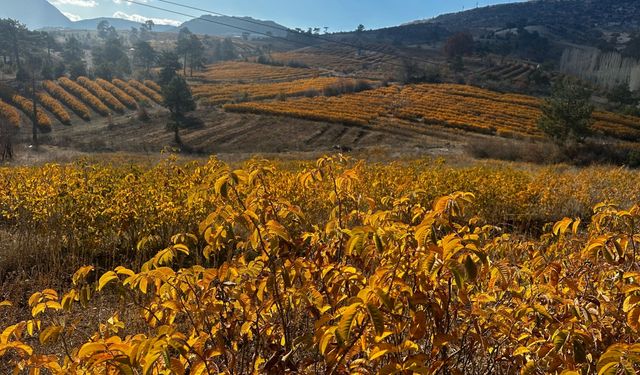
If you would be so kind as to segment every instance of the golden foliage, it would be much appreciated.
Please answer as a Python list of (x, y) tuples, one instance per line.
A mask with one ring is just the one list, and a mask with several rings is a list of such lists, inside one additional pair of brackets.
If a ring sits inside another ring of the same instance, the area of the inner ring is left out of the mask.
[[(422, 126), (435, 125), (506, 137), (527, 138), (543, 138), (537, 127), (537, 121), (541, 114), (539, 108), (540, 100), (532, 97), (512, 94), (502, 94), (470, 86), (450, 84), (420, 84), (416, 85), (385, 87), (354, 94), (331, 97), (299, 98), (283, 102), (254, 102), (225, 105), (226, 110), (239, 112), (262, 113), (325, 121), (363, 125), (384, 125), (388, 118), (405, 120)], [(640, 140), (640, 119), (633, 117), (607, 113), (595, 112), (594, 117), (594, 129), (612, 137), (628, 140)]]
[(58, 79), (58, 83), (65, 89), (70, 92), (85, 103), (95, 110), (99, 114), (102, 116), (109, 116), (111, 112), (109, 109), (101, 100), (86, 89), (77, 83), (66, 77), (62, 77)]
[[(453, 168), (431, 160), (381, 165), (353, 161), (338, 155), (307, 163), (276, 164), (254, 159), (236, 170), (216, 160), (180, 166), (171, 161), (149, 169), (80, 164), (76, 165), (3, 169), (0, 196), (3, 220), (12, 223), (46, 222), (52, 218), (67, 217), (73, 228), (82, 228), (98, 244), (107, 237), (127, 237), (133, 228), (146, 236), (138, 242), (138, 253), (156, 243), (148, 260), (140, 264), (79, 267), (65, 293), (46, 288), (24, 301), (2, 301), (0, 310), (28, 306), (25, 320), (0, 322), (0, 360), (20, 371), (46, 371), (62, 374), (142, 373), (146, 374), (267, 373), (491, 374), (496, 373), (635, 373), (639, 367), (640, 275), (638, 254), (640, 206), (626, 203), (638, 201), (637, 172), (615, 169), (593, 168), (580, 171), (549, 168), (534, 171), (496, 166)], [(79, 328), (74, 314), (95, 314), (90, 306), (100, 296), (122, 299), (101, 312), (101, 321), (92, 328)], [(150, 230), (156, 221), (182, 222), (193, 229), (157, 242)], [(540, 238), (528, 237), (510, 228), (518, 223), (530, 226), (552, 215), (556, 222), (540, 228)], [(625, 206), (593, 203), (595, 199), (624, 202)], [(109, 227), (114, 236), (100, 236)], [(46, 177), (51, 184), (37, 184)]]
[(68, 112), (60, 102), (48, 94), (44, 92), (38, 92), (37, 97), (38, 101), (62, 123), (66, 125), (71, 125), (71, 119)]
[(320, 74), (319, 70), (313, 69), (295, 68), (280, 66), (274, 66), (256, 63), (233, 61), (222, 62), (207, 66), (206, 70), (199, 72), (194, 72), (195, 79), (210, 83), (240, 83), (244, 82), (259, 83), (268, 83), (288, 81), (318, 77)]
[(139, 81), (133, 79), (128, 81), (129, 85), (136, 89), (155, 102), (159, 104), (163, 104), (163, 99), (161, 95), (157, 92)]
[(19, 112), (13, 107), (0, 99), (0, 117), (4, 120), (11, 126), (17, 128), (20, 126), (21, 120)]
[(86, 121), (91, 121), (91, 116), (89, 108), (80, 101), (70, 94), (64, 89), (57, 84), (52, 81), (46, 81), (42, 82), (44, 89), (53, 97), (59, 100), (75, 113), (81, 118)]
[(205, 105), (216, 105), (238, 101), (252, 101), (305, 95), (312, 96), (317, 96), (322, 94), (324, 89), (328, 87), (356, 86), (357, 80), (344, 78), (332, 77), (319, 77), (317, 78), (303, 79), (291, 81), (272, 83), (254, 83), (248, 84), (234, 83), (212, 84), (194, 85), (192, 89), (195, 98), (200, 99), (200, 102)]
[(97, 78), (95, 82), (119, 100), (119, 101), (130, 109), (136, 109), (137, 107), (136, 101), (133, 97), (111, 83), (103, 79)]
[(117, 79), (113, 79), (112, 84), (119, 88), (119, 89), (123, 91), (128, 95), (135, 99), (139, 103), (145, 102), (147, 103), (151, 103), (151, 99), (150, 99), (145, 95), (141, 92), (126, 82), (122, 80), (115, 78)]
[[(17, 107), (30, 118), (33, 119), (33, 104), (32, 100), (26, 98), (16, 94), (11, 97), (13, 104)], [(39, 130), (45, 133), (50, 132), (52, 128), (52, 124), (51, 120), (47, 114), (38, 107), (37, 106), (36, 113), (37, 123)]]
[(126, 109), (124, 105), (114, 96), (99, 85), (86, 77), (78, 77), (77, 82), (93, 94), (112, 109), (119, 113), (123, 113)]
[(157, 92), (156, 93), (160, 94), (162, 90), (162, 88), (155, 82), (151, 80), (144, 80), (144, 85), (153, 90)]

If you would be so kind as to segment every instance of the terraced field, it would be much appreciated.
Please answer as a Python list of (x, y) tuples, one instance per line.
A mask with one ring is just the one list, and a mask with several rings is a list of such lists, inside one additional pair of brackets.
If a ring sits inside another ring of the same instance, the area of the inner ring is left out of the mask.
[[(437, 125), (443, 127), (511, 138), (543, 138), (536, 124), (541, 113), (539, 108), (540, 100), (533, 97), (511, 94), (502, 94), (469, 86), (448, 84), (421, 84), (423, 85), (391, 86), (354, 94), (332, 97), (299, 98), (285, 101), (253, 102), (224, 105), (225, 110), (235, 112), (276, 115), (363, 126), (383, 127), (399, 119), (413, 123), (417, 126), (426, 127)], [(597, 112), (594, 115), (594, 128), (608, 136), (625, 140), (640, 140), (640, 119), (611, 113)]]

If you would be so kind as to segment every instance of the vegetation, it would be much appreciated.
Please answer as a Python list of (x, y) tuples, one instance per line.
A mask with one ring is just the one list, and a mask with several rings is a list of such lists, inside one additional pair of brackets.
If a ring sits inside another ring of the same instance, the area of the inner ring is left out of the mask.
[(110, 108), (114, 110), (119, 113), (124, 113), (126, 108), (116, 97), (100, 86), (100, 85), (86, 77), (79, 77), (77, 80), (78, 83), (88, 90), (100, 100)]
[(179, 129), (184, 121), (185, 114), (196, 109), (196, 104), (194, 100), (189, 86), (183, 77), (175, 75), (169, 83), (162, 90), (164, 99), (162, 104), (171, 112), (171, 119), (173, 123), (171, 126), (174, 132), (174, 138), (176, 143), (180, 145), (182, 144), (179, 134)]
[[(543, 104), (538, 98), (513, 94), (502, 94), (470, 86), (446, 84), (420, 84), (414, 85), (384, 87), (355, 94), (332, 97), (297, 98), (283, 102), (250, 102), (224, 105), (225, 110), (239, 112), (260, 113), (359, 125), (386, 126), (390, 117), (395, 124), (399, 119), (409, 121), (420, 127), (436, 125), (456, 129), (511, 138), (542, 139), (544, 134), (536, 126), (542, 114), (541, 108)], [(640, 127), (637, 118), (596, 111), (593, 115), (593, 129), (606, 135), (625, 140), (640, 140)], [(193, 89), (198, 93), (199, 86)]]
[(59, 100), (63, 103), (81, 118), (86, 121), (91, 121), (91, 113), (88, 107), (80, 101), (70, 94), (57, 84), (52, 81), (43, 81), (43, 87), (50, 95)]
[(57, 82), (65, 89), (81, 100), (95, 110), (99, 114), (102, 116), (107, 116), (111, 113), (109, 109), (101, 100), (86, 89), (77, 83), (65, 77), (61, 77)]
[(57, 100), (48, 94), (44, 92), (37, 92), (37, 98), (41, 105), (54, 115), (60, 122), (66, 125), (71, 125), (71, 118), (69, 114), (62, 104)]
[[(3, 319), (0, 349), (4, 369), (49, 370), (55, 373), (143, 372), (202, 373), (212, 372), (261, 373), (294, 371), (314, 373), (383, 372), (466, 373), (563, 372), (637, 371), (635, 338), (639, 329), (635, 263), (638, 234), (632, 223), (637, 219), (637, 191), (620, 185), (637, 179), (636, 173), (617, 169), (573, 171), (547, 169), (534, 172), (493, 166), (453, 169), (428, 161), (399, 165), (371, 165), (334, 157), (289, 168), (255, 159), (236, 171), (214, 159), (205, 165), (164, 163), (151, 169), (80, 164), (9, 169), (0, 174), (7, 189), (0, 193), (6, 225), (34, 234), (33, 225), (64, 225), (49, 235), (48, 245), (86, 255), (85, 240), (95, 249), (113, 249), (112, 239), (120, 237), (122, 250), (114, 255), (76, 258), (81, 265), (64, 290), (43, 289), (27, 299), (2, 302), (2, 314), (17, 318)], [(541, 231), (524, 239), (516, 230), (494, 224), (506, 222)], [(557, 222), (545, 225), (535, 219), (547, 209)], [(621, 202), (596, 205), (591, 217), (593, 199)], [(101, 321), (77, 319), (89, 311)], [(441, 193), (469, 186), (472, 192)], [(75, 228), (82, 230), (74, 237), (62, 236)], [(30, 186), (40, 186), (39, 194), (34, 194)], [(20, 210), (9, 209), (19, 201)], [(138, 259), (150, 252), (149, 260)]]
[(137, 106), (136, 99), (127, 93), (110, 82), (99, 78), (94, 81), (104, 89), (110, 93), (122, 103), (130, 109), (135, 109)]
[(578, 84), (567, 80), (561, 80), (554, 83), (552, 96), (546, 99), (541, 106), (542, 115), (539, 120), (538, 127), (547, 135), (557, 142), (563, 144), (571, 140), (581, 141), (590, 134), (592, 121), (592, 115), (594, 108), (590, 101), (591, 93), (589, 90)]
[(252, 101), (268, 99), (272, 99), (278, 97), (309, 96), (309, 97), (316, 96), (327, 93), (329, 97), (343, 93), (362, 91), (367, 88), (371, 88), (372, 82), (336, 77), (318, 77), (291, 81), (271, 83), (261, 83), (239, 84), (235, 83), (215, 84), (203, 84), (194, 86), (193, 91), (196, 98), (198, 98), (203, 105), (216, 105), (238, 101)]

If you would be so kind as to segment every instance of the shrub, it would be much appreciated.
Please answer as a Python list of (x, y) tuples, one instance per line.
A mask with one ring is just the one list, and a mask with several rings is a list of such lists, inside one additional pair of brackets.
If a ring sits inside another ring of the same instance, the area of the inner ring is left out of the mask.
[(86, 89), (80, 85), (66, 77), (62, 77), (57, 81), (60, 85), (82, 100), (91, 107), (99, 114), (105, 117), (109, 115), (110, 111), (108, 107), (99, 99), (91, 93)]
[(116, 97), (96, 83), (86, 77), (78, 77), (77, 82), (96, 96), (104, 103), (112, 109), (119, 113), (123, 113), (126, 109), (126, 108)]
[(20, 127), (21, 119), (19, 112), (12, 106), (6, 103), (0, 99), (0, 118), (4, 119), (8, 124), (16, 128)]
[(153, 100), (155, 102), (159, 104), (162, 104), (163, 100), (162, 95), (161, 95), (155, 91), (139, 81), (135, 80), (129, 80), (129, 85), (142, 93), (146, 96)]
[(94, 81), (104, 89), (109, 92), (113, 95), (122, 103), (130, 109), (136, 109), (137, 105), (136, 101), (133, 97), (122, 90), (110, 82), (105, 80), (101, 78), (99, 78)]
[(62, 104), (57, 100), (48, 94), (40, 91), (37, 95), (38, 100), (44, 108), (45, 108), (55, 116), (62, 124), (69, 125), (71, 124), (71, 118), (69, 114)]
[(113, 79), (112, 83), (119, 88), (135, 99), (138, 103), (145, 102), (149, 102), (151, 101), (148, 97), (132, 86), (126, 82), (119, 79)]
[(91, 121), (91, 116), (89, 108), (80, 101), (70, 94), (65, 90), (52, 81), (43, 81), (43, 87), (50, 95), (59, 100), (75, 113), (81, 118), (86, 121)]
[[(12, 102), (24, 113), (31, 119), (33, 120), (33, 104), (32, 100), (26, 98), (19, 95), (14, 95), (12, 98)], [(47, 114), (38, 107), (36, 111), (36, 116), (38, 128), (44, 133), (52, 131), (51, 130), (52, 125), (51, 120)]]

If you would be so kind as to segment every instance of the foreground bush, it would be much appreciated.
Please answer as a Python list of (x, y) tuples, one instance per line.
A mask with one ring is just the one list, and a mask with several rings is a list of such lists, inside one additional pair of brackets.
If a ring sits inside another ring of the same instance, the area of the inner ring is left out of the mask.
[[(568, 182), (556, 176), (556, 187), (544, 179), (546, 170), (535, 176), (509, 169), (485, 168), (451, 169), (431, 163), (381, 166), (354, 163), (335, 156), (288, 169), (255, 160), (236, 170), (216, 161), (182, 168), (165, 163), (148, 173), (166, 178), (166, 184), (184, 184), (185, 205), (211, 208), (194, 232), (178, 232), (139, 268), (126, 263), (106, 271), (95, 265), (81, 266), (71, 279), (72, 288), (62, 294), (50, 289), (33, 294), (28, 301), (13, 301), (17, 306), (28, 305), (30, 317), (21, 322), (5, 322), (0, 335), (0, 357), (20, 369), (47, 369), (54, 373), (142, 373), (146, 374), (271, 373), (456, 373), (479, 374), (510, 373), (633, 373), (640, 369), (638, 341), (640, 306), (637, 244), (640, 207), (623, 208), (611, 203), (596, 205), (588, 222), (569, 217), (544, 227), (538, 239), (487, 221), (492, 214), (508, 216), (502, 209), (551, 201), (545, 192), (567, 199), (583, 200), (579, 193), (558, 188)], [(636, 173), (613, 170), (593, 178), (602, 186), (596, 192), (627, 201), (633, 192), (625, 190), (624, 181)], [(77, 169), (94, 177), (92, 197), (113, 194), (108, 169), (80, 164)], [(145, 194), (144, 180), (134, 168), (120, 186), (131, 186), (130, 194)], [(478, 193), (458, 192), (431, 200), (437, 189), (470, 183)], [(570, 184), (585, 183), (596, 169), (569, 174)], [(92, 327), (79, 326), (78, 316), (90, 314), (101, 321)], [(166, 201), (160, 188), (151, 194), (175, 209), (175, 199)], [(137, 244), (140, 252), (158, 240), (148, 237)], [(109, 297), (118, 302), (100, 306), (99, 314), (92, 304)], [(151, 207), (135, 215), (162, 219)], [(612, 181), (621, 190), (607, 193), (607, 181)], [(7, 301), (0, 304), (7, 311), (15, 308)], [(128, 209), (110, 201), (114, 210)], [(42, 215), (51, 215), (51, 205)], [(25, 218), (7, 217), (17, 222)]]

